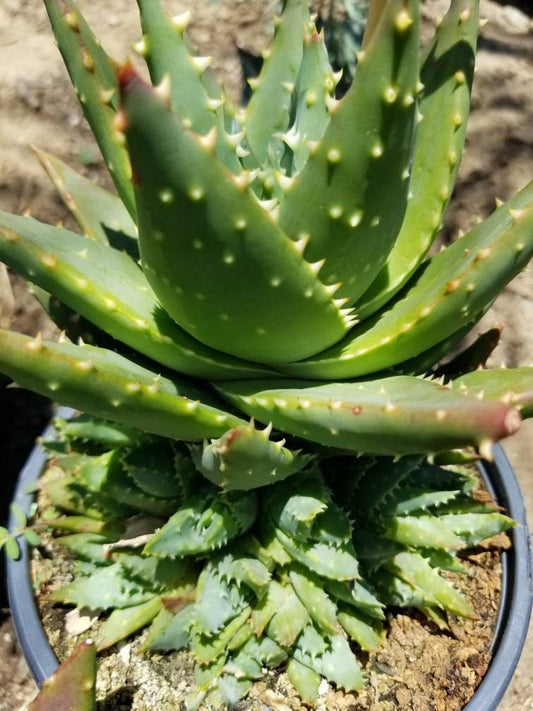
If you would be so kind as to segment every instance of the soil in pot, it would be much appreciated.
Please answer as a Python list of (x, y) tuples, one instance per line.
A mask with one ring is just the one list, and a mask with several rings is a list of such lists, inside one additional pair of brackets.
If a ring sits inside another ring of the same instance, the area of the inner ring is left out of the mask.
[[(359, 656), (368, 685), (357, 694), (348, 694), (333, 689), (324, 681), (316, 708), (322, 711), (430, 711), (460, 711), (471, 698), (488, 668), (491, 658), (491, 648), (501, 594), (501, 551), (511, 547), (508, 535), (500, 534), (465, 552), (460, 558), (468, 570), (466, 575), (445, 573), (446, 577), (458, 588), (479, 615), (476, 621), (449, 616), (449, 630), (442, 632), (417, 611), (389, 609), (387, 620), (387, 638), (375, 653)], [(99, 657), (98, 687), (99, 711), (116, 711), (120, 709), (131, 711), (174, 711), (181, 708), (193, 685), (193, 663), (188, 652), (146, 655), (139, 651), (143, 637), (142, 633), (136, 637), (121, 643)], [(79, 625), (78, 617), (66, 614), (66, 608), (51, 604), (49, 593), (72, 579), (72, 563), (63, 547), (44, 537), (44, 556), (36, 552), (33, 562), (33, 574), (37, 591), (37, 603), (50, 641), (59, 659), (63, 660), (83, 637), (94, 637), (98, 629), (98, 622), (80, 636), (73, 636), (71, 631)], [(307, 708), (299, 699), (286, 675), (268, 672), (264, 680), (256, 683), (249, 697), (235, 706), (240, 711), (263, 711), (265, 706), (278, 711), (286, 711)]]

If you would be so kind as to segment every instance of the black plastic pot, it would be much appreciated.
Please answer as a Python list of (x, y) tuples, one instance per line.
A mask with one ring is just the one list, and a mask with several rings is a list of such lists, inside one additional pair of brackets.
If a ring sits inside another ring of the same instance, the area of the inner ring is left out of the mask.
[[(470, 702), (464, 707), (464, 711), (495, 711), (512, 678), (527, 635), (533, 601), (532, 564), (529, 535), (523, 498), (513, 470), (501, 447), (495, 446), (493, 463), (484, 462), (480, 466), (481, 475), (488, 489), (495, 499), (519, 525), (508, 533), (512, 540), (512, 549), (502, 552), (502, 594), (495, 633), (492, 644), (492, 661), (484, 678)], [(29, 554), (26, 542), (20, 540), (21, 556), (15, 561), (9, 559), (7, 563), (8, 594), (15, 627), (25, 658), (36, 681), (39, 685), (56, 670), (58, 662), (45, 634), (35, 603), (29, 572)], [(47, 456), (41, 447), (35, 446), (20, 475), (14, 499), (28, 513), (33, 501), (33, 488), (45, 465)], [(48, 427), (43, 436), (47, 438), (53, 436), (53, 427)], [(15, 520), (9, 520), (9, 529), (14, 530), (17, 526)], [(60, 416), (67, 416), (71, 411), (61, 410)]]

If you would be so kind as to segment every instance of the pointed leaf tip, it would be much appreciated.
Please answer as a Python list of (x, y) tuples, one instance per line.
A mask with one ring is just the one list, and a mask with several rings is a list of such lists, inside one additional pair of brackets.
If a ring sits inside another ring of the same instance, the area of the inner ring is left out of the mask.
[(139, 75), (135, 69), (131, 61), (127, 61), (124, 65), (120, 66), (117, 71), (117, 78), (119, 86), (121, 93), (128, 89), (133, 83), (142, 81)]

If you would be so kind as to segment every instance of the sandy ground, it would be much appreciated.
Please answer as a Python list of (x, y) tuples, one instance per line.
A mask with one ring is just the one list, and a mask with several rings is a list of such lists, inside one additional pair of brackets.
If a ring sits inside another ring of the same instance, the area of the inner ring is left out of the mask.
[[(108, 184), (102, 165), (70, 86), (51, 36), (41, 0), (0, 0), (0, 209), (19, 213), (30, 207), (34, 216), (49, 222), (61, 219), (72, 224), (29, 148), (33, 144), (53, 153), (101, 184)], [(459, 226), (467, 228), (492, 211), (495, 197), (505, 199), (533, 178), (533, 26), (527, 16), (515, 8), (481, 0), (482, 15), (489, 18), (480, 45), (473, 102), (474, 110), (469, 127), (468, 154), (463, 163), (448, 226), (448, 234), (455, 234)], [(240, 69), (234, 46), (259, 47), (264, 40), (266, 20), (273, 2), (225, 0), (213, 5), (204, 0), (195, 2), (167, 2), (174, 15), (194, 3), (196, 19), (193, 28), (194, 40), (209, 54), (215, 54), (214, 67), (236, 85)], [(504, 338), (493, 358), (495, 364), (515, 365), (533, 362), (533, 277), (531, 272), (522, 274), (507, 290), (484, 320), (485, 327), (505, 322)], [(118, 58), (124, 58), (138, 35), (138, 22), (133, 0), (79, 0), (79, 5), (104, 41), (105, 49)], [(0, 711), (17, 710), (32, 691), (32, 683), (17, 652), (9, 620), (0, 621)], [(13, 283), (14, 302), (0, 273), (0, 322), (11, 321), (13, 327), (31, 334), (42, 328), (47, 335), (54, 332), (16, 279)], [(519, 668), (499, 711), (533, 710), (533, 633), (530, 634)], [(533, 513), (532, 439), (533, 422), (529, 422), (505, 446), (520, 479), (528, 510)], [(13, 417), (19, 401), (7, 395), (1, 406)], [(427, 7), (438, 16), (446, 6), (446, 0), (429, 0)], [(40, 427), (38, 418), (32, 421), (33, 427)]]

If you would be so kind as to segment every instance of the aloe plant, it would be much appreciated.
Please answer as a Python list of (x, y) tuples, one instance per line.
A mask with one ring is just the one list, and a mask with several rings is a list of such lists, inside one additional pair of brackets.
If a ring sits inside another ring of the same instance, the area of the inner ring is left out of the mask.
[(196, 686), (187, 706), (230, 704), (246, 695), (264, 667), (284, 666), (303, 701), (314, 701), (322, 678), (348, 691), (365, 682), (353, 648), (374, 649), (382, 639), (385, 604), (415, 606), (444, 628), (447, 613), (476, 617), (470, 605), (438, 572), (463, 569), (457, 552), (513, 524), (504, 514), (472, 498), (475, 477), (463, 462), (490, 455), (493, 443), (513, 433), (532, 408), (533, 368), (478, 371), (497, 341), (492, 330), (448, 364), (439, 366), (533, 255), (533, 182), (504, 204), (485, 221), (434, 256), (429, 256), (451, 195), (464, 146), (478, 28), (478, 0), (453, 0), (433, 39), (420, 51), (419, 0), (373, 0), (353, 83), (341, 100), (334, 98), (338, 80), (304, 0), (285, 0), (269, 52), (246, 107), (234, 107), (208, 69), (210, 58), (196, 55), (187, 37), (188, 13), (171, 19), (155, 0), (138, 0), (143, 34), (137, 49), (147, 62), (152, 84), (143, 81), (130, 62), (120, 66), (106, 54), (72, 0), (44, 0), (57, 43), (116, 188), (117, 196), (93, 185), (52, 155), (37, 154), (80, 226), (82, 235), (22, 217), (0, 213), (0, 258), (34, 284), (36, 296), (64, 330), (57, 344), (3, 330), (0, 334), (0, 369), (19, 384), (87, 413), (59, 424), (42, 487), (53, 507), (43, 518), (78, 561), (73, 582), (54, 593), (58, 602), (109, 611), (95, 642), (101, 650), (149, 625), (142, 642), (146, 651), (189, 648), (196, 662)]

